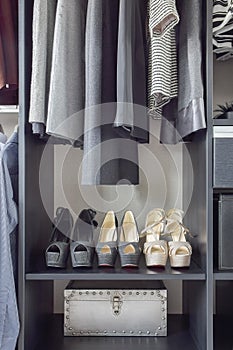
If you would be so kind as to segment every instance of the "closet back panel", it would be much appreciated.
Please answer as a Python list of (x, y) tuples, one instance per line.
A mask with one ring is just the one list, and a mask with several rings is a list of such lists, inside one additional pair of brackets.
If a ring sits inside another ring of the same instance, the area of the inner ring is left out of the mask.
[[(233, 86), (232, 82), (233, 70), (232, 58), (226, 61), (217, 61), (215, 55), (213, 55), (213, 67), (214, 71), (213, 78), (214, 89), (213, 92), (213, 97), (214, 111), (219, 103), (221, 105), (226, 103), (227, 102), (232, 102), (233, 98)], [(214, 115), (218, 114), (218, 112), (214, 112)]]
[(91, 207), (102, 214), (97, 216), (97, 220), (101, 224), (104, 214), (110, 209), (115, 211), (117, 215), (119, 224), (124, 214), (125, 210), (129, 209), (133, 211), (136, 218), (139, 230), (144, 229), (146, 216), (150, 210), (158, 207), (167, 209), (174, 208), (182, 208), (182, 149), (183, 145), (161, 145), (159, 141), (160, 121), (151, 120), (150, 126), (151, 132), (150, 145), (139, 145), (140, 184), (136, 186), (82, 186), (80, 179), (83, 151), (67, 146), (55, 146), (54, 193), (54, 211), (59, 206), (64, 206), (70, 209), (75, 218), (83, 208)]

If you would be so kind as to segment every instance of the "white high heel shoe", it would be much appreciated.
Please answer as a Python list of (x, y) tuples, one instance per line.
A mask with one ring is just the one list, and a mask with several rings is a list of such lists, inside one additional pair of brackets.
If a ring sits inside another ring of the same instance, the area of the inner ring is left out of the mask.
[(189, 267), (190, 265), (192, 252), (192, 248), (189, 242), (187, 242), (185, 235), (190, 231), (182, 224), (183, 215), (183, 211), (176, 209), (172, 209), (166, 212), (166, 217), (167, 223), (165, 229), (166, 233), (170, 234), (172, 238), (172, 241), (168, 242), (169, 250), (169, 255), (170, 263), (171, 267)]
[(149, 212), (146, 219), (145, 229), (141, 233), (141, 237), (146, 236), (146, 241), (144, 245), (144, 251), (146, 263), (147, 267), (152, 267), (152, 266), (156, 267), (160, 266), (164, 267), (166, 264), (168, 256), (168, 248), (166, 240), (161, 240), (160, 237), (164, 230), (165, 222), (165, 213), (163, 209), (157, 208)]

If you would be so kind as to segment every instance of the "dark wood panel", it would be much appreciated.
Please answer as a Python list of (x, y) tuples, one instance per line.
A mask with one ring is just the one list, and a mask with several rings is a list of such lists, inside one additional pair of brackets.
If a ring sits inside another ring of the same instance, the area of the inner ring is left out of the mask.
[(221, 316), (218, 315), (214, 316), (214, 350), (232, 350), (233, 348), (233, 336), (232, 334), (233, 320), (232, 316)]
[(233, 315), (233, 304), (232, 300), (233, 290), (233, 282), (230, 280), (218, 280), (220, 281), (216, 281), (216, 314), (219, 315), (224, 315), (226, 316)]
[[(183, 197), (184, 209), (188, 208), (185, 218), (185, 223), (190, 230), (191, 233), (196, 236), (194, 239), (190, 239), (193, 249), (193, 258), (199, 266), (205, 269), (206, 267), (207, 245), (207, 189), (206, 185), (207, 171), (207, 158), (205, 150), (207, 146), (206, 143), (206, 131), (203, 131), (196, 134), (193, 142), (187, 145), (188, 153), (184, 151), (183, 168)], [(193, 189), (191, 201), (189, 204), (187, 201), (190, 190), (190, 162), (189, 157), (191, 157), (193, 174)]]
[[(40, 247), (44, 247), (48, 240), (43, 233), (49, 229), (51, 230), (51, 224), (49, 216), (44, 208), (40, 194), (39, 175), (41, 156), (45, 145), (31, 134), (31, 126), (27, 123), (28, 117), (30, 94), (31, 67), (32, 47), (32, 22), (33, 0), (20, 0), (19, 3), (19, 108), (19, 294), (19, 302), (20, 322), (21, 328), (18, 346), (19, 350), (32, 350), (33, 338), (38, 336), (40, 332), (41, 323), (39, 323), (40, 315), (50, 313), (53, 306), (53, 283), (49, 281), (39, 283), (35, 281), (25, 283), (25, 271), (28, 267), (33, 265), (38, 251), (41, 251)], [(51, 149), (49, 153), (49, 158), (48, 165), (46, 169), (46, 175), (48, 179), (47, 186), (47, 191), (50, 202), (50, 207), (53, 211), (53, 150)], [(37, 300), (40, 293), (44, 293), (45, 298), (43, 303)]]
[(189, 281), (191, 282), (183, 281), (183, 313), (189, 315), (190, 332), (198, 348), (204, 350), (208, 349), (207, 346), (207, 316), (206, 318), (207, 312), (207, 302), (206, 283), (199, 281)]
[(32, 18), (33, 0), (19, 0), (19, 242), (19, 269), (18, 280), (19, 284), (18, 293), (18, 299), (20, 322), (20, 334), (18, 342), (18, 350), (24, 350), (25, 332), (25, 309), (26, 305), (25, 294), (25, 222), (26, 218), (25, 205), (25, 191), (26, 179), (25, 175), (26, 171), (25, 164), (25, 146), (26, 142), (25, 137), (25, 121), (28, 115), (29, 101), (29, 92), (30, 86), (29, 82), (31, 69), (31, 30)]
[(54, 290), (52, 281), (46, 281), (42, 282), (34, 281), (29, 281), (26, 283), (25, 294), (25, 312), (24, 310), (25, 318), (24, 348), (23, 346), (21, 350), (33, 350), (35, 347), (37, 341), (42, 338), (49, 331), (50, 325), (48, 318), (53, 311), (53, 294)]

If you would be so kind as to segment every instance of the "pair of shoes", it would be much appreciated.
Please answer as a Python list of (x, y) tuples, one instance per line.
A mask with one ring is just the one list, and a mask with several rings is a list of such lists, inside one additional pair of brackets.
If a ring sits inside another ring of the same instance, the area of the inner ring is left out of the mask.
[[(140, 237), (146, 236), (146, 241), (144, 245), (144, 252), (147, 266), (152, 267), (165, 266), (167, 262), (168, 256), (169, 256), (171, 267), (189, 267), (190, 265), (192, 250), (190, 243), (186, 241), (185, 234), (190, 232), (182, 223), (183, 215), (183, 211), (176, 209), (171, 209), (166, 212), (163, 209), (157, 208), (147, 214), (145, 229), (141, 233)], [(159, 238), (164, 235), (170, 235), (173, 240), (168, 242)]]
[(98, 266), (109, 266), (114, 267), (115, 262), (118, 251), (120, 256), (121, 267), (125, 267), (129, 266), (136, 267), (138, 266), (139, 258), (141, 253), (141, 249), (139, 245), (139, 234), (134, 216), (132, 211), (126, 211), (123, 218), (120, 231), (119, 240), (118, 237), (118, 225), (116, 217), (113, 211), (108, 211), (103, 221), (101, 228), (98, 242), (96, 247), (96, 251), (98, 258)]
[[(54, 227), (51, 238), (50, 243), (45, 252), (46, 264), (49, 267), (65, 268), (67, 263), (68, 256), (70, 250), (72, 265), (74, 267), (84, 266), (87, 267), (92, 266), (94, 251), (93, 234), (94, 230), (98, 225), (94, 219), (96, 212), (91, 209), (86, 209), (82, 210), (77, 219), (73, 230), (73, 220), (72, 216), (67, 208), (59, 207), (56, 212), (56, 216), (54, 220)], [(71, 241), (71, 234), (75, 240), (76, 241)]]

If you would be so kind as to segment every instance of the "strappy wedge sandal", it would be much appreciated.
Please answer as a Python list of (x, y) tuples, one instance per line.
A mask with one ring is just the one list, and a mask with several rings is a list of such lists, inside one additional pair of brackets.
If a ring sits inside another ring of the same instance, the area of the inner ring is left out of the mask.
[(139, 235), (135, 219), (133, 214), (132, 211), (126, 211), (122, 222), (120, 235), (118, 244), (119, 256), (120, 254), (121, 267), (137, 267), (138, 265), (141, 252), (141, 249), (139, 245)]
[(72, 265), (74, 267), (91, 267), (93, 263), (93, 260), (95, 248), (93, 237), (94, 235), (94, 229), (99, 225), (94, 219), (96, 212), (91, 209), (83, 209), (80, 213), (76, 221), (73, 232), (73, 237), (74, 241), (70, 245), (70, 249)]
[(183, 211), (176, 209), (172, 209), (166, 213), (166, 217), (167, 221), (166, 228), (165, 230), (167, 234), (171, 235), (172, 241), (168, 242), (169, 250), (169, 255), (170, 263), (171, 267), (189, 267), (191, 261), (192, 249), (191, 245), (186, 239), (186, 234), (190, 234), (189, 230), (183, 225), (182, 221)]
[(96, 246), (96, 251), (98, 258), (98, 266), (108, 266), (112, 267), (114, 266), (117, 254), (117, 221), (115, 215), (113, 211), (109, 211), (106, 215), (102, 224), (101, 228), (98, 242)]
[(161, 240), (160, 237), (164, 230), (165, 224), (165, 213), (163, 209), (157, 208), (148, 213), (146, 220), (145, 229), (141, 233), (140, 237), (146, 236), (146, 241), (144, 245), (144, 249), (143, 251), (145, 255), (146, 265), (149, 267), (163, 267), (166, 265), (168, 256), (168, 248), (166, 240)]

